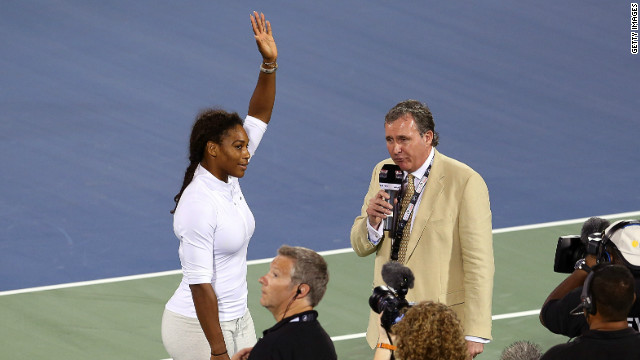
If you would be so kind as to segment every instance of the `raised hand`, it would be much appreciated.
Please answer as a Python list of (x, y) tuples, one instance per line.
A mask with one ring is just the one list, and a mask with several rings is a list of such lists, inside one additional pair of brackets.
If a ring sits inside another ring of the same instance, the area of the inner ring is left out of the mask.
[(258, 49), (262, 56), (265, 63), (271, 63), (276, 61), (277, 57), (277, 48), (274, 40), (270, 22), (265, 20), (265, 17), (263, 13), (258, 14), (255, 10), (252, 15), (250, 15), (251, 22)]

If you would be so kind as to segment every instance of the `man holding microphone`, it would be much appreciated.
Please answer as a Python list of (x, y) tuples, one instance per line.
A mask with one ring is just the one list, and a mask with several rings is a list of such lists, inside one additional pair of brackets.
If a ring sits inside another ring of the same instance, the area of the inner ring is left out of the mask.
[[(491, 308), (494, 270), (492, 239), (491, 213), (487, 186), (481, 176), (466, 165), (437, 152), (438, 137), (432, 115), (427, 106), (416, 100), (406, 100), (393, 107), (385, 117), (385, 138), (390, 158), (379, 162), (374, 169), (361, 214), (355, 220), (351, 232), (351, 243), (354, 250), (360, 257), (376, 253), (373, 287), (383, 284), (381, 273), (382, 266), (389, 261), (397, 261), (410, 268), (416, 276), (415, 287), (407, 294), (407, 300), (413, 302), (428, 300), (444, 303), (453, 310), (461, 321), (470, 354), (475, 357), (491, 339)], [(396, 164), (405, 175), (403, 189), (399, 198), (391, 200), (388, 193), (380, 188), (379, 174), (385, 164)], [(372, 312), (367, 333), (367, 340), (372, 348), (376, 345), (378, 337), (378, 315)], [(384, 231), (382, 221), (394, 212), (393, 204), (397, 204), (394, 232)]]

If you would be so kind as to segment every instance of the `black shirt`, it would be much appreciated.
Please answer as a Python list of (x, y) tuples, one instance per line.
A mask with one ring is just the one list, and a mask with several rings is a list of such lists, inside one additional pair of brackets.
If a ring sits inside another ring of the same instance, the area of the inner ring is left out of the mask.
[(540, 360), (570, 359), (591, 360), (636, 360), (640, 359), (640, 333), (630, 328), (623, 329), (625, 330), (608, 331), (587, 330), (583, 335), (576, 338), (571, 342), (564, 344), (557, 345), (551, 348), (542, 356)]
[[(575, 337), (581, 334), (589, 328), (584, 315), (572, 315), (569, 313), (581, 304), (580, 296), (582, 291), (582, 287), (578, 287), (570, 292), (562, 298), (557, 300), (551, 300), (541, 308), (541, 317), (545, 327), (554, 333), (564, 335), (570, 337)], [(636, 299), (630, 311), (627, 319), (629, 325), (638, 332), (640, 321), (640, 278), (636, 278), (635, 291), (636, 289)]]
[(264, 331), (263, 336), (256, 344), (250, 352), (249, 360), (262, 360), (271, 359), (275, 360), (304, 359), (314, 360), (337, 359), (337, 357), (333, 343), (328, 335), (317, 320), (318, 312), (311, 310), (288, 317), (279, 322), (271, 328)]

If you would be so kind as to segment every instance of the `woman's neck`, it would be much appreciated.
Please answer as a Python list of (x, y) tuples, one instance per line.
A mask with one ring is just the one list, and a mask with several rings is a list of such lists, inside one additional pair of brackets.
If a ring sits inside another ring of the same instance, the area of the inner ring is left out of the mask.
[(205, 158), (200, 164), (203, 167), (208, 171), (215, 177), (221, 181), (228, 183), (229, 177), (227, 174), (224, 174), (219, 171), (216, 166), (215, 166), (211, 163)]

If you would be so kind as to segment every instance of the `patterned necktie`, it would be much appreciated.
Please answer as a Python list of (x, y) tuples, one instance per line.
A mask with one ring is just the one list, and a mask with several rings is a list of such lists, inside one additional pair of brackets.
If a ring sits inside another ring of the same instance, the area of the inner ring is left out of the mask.
[[(404, 227), (400, 244), (398, 259), (398, 263), (404, 263), (411, 230), (411, 222), (415, 208), (414, 210), (409, 218), (405, 227)], [(403, 216), (415, 192), (414, 176), (409, 173), (406, 188), (401, 201), (401, 206), (400, 217)]]

